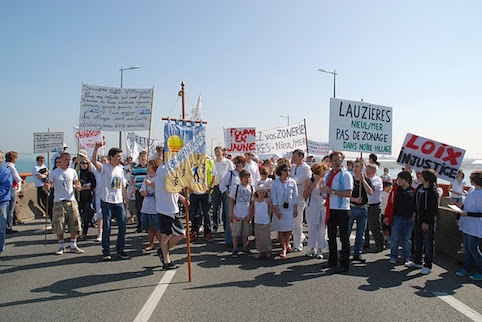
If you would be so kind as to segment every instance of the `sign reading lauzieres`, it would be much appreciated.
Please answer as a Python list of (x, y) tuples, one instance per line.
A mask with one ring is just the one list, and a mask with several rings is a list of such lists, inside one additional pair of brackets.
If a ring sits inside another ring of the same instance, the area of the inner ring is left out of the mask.
[(432, 169), (437, 173), (438, 177), (445, 180), (452, 181), (457, 178), (457, 173), (460, 168), (465, 152), (465, 150), (429, 139), (418, 136), (414, 134), (408, 133), (405, 138), (403, 145), (397, 159), (397, 163), (401, 165), (410, 165), (415, 171), (421, 171), (424, 169)]
[(108, 131), (127, 131), (148, 130), (150, 126), (150, 121), (153, 91), (153, 89), (136, 89), (107, 87), (84, 84), (82, 86), (80, 110), (79, 125), (79, 129), (88, 129)]
[(330, 120), (329, 143), (329, 148), (333, 150), (374, 153), (379, 154), (392, 154), (392, 134), (393, 112), (391, 107), (371, 104), (366, 102), (350, 101), (342, 99), (330, 98)]

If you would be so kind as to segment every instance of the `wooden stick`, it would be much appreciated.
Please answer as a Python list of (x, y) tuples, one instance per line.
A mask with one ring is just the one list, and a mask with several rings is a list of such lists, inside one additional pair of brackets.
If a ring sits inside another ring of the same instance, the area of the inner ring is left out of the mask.
[(305, 135), (306, 146), (307, 156), (308, 158), (309, 152), (308, 141), (307, 134), (306, 119), (303, 119), (304, 123)]
[(151, 135), (152, 120), (153, 110), (153, 105), (154, 89), (155, 89), (153, 85), (153, 88), (151, 102), (150, 120), (149, 127), (148, 138), (147, 155), (148, 162), (149, 162), (150, 156)]

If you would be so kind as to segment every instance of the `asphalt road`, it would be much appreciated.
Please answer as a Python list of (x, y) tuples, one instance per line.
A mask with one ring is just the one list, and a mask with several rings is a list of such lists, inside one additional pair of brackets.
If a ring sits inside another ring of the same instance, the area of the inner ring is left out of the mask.
[[(182, 266), (170, 275), (161, 270), (159, 259), (154, 252), (144, 253), (140, 250), (147, 245), (147, 235), (134, 233), (136, 226), (128, 226), (126, 250), (132, 259), (122, 260), (113, 256), (113, 262), (102, 262), (100, 243), (95, 242), (94, 230), (90, 231), (91, 237), (78, 243), (86, 252), (81, 255), (68, 253), (59, 256), (54, 254), (58, 247), (55, 236), (48, 234), (48, 243), (44, 246), (43, 220), (36, 220), (17, 227), (20, 233), (8, 235), (6, 249), (0, 260), (0, 321), (133, 321), (150, 315), (139, 315), (146, 307), (146, 302), (151, 303), (152, 311), (149, 321), (363, 321), (480, 321), (482, 310), (482, 283), (454, 276), (460, 266), (436, 255), (433, 272), (425, 277), (418, 270), (408, 269), (400, 265), (394, 267), (388, 263), (388, 251), (364, 254), (367, 263), (353, 265), (348, 273), (341, 275), (320, 269), (324, 260), (306, 258), (303, 253), (290, 253), (284, 261), (277, 256), (267, 259), (257, 259), (242, 255), (232, 259), (230, 250), (225, 247), (221, 233), (216, 235), (213, 243), (205, 244), (202, 238), (192, 244), (192, 282), (188, 283), (188, 269), (185, 243), (178, 245), (172, 252), (172, 258)], [(159, 301), (152, 302), (151, 294), (162, 286), (165, 290)], [(446, 294), (457, 309), (435, 295)], [(172, 277), (168, 284), (158, 285), (163, 277)], [(275, 248), (274, 255), (279, 254), (279, 248)], [(112, 245), (116, 238), (113, 230)]]

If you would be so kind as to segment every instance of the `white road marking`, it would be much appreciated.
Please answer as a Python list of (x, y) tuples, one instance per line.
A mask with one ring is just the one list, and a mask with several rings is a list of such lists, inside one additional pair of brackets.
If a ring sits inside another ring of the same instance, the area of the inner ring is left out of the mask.
[(169, 270), (164, 273), (164, 275), (139, 313), (133, 322), (147, 322), (152, 314), (157, 305), (162, 297), (170, 282), (174, 276), (177, 270)]
[(434, 292), (433, 294), (460, 312), (473, 321), (477, 322), (481, 322), (482, 320), (482, 315), (468, 306), (456, 299), (452, 296), (446, 293)]

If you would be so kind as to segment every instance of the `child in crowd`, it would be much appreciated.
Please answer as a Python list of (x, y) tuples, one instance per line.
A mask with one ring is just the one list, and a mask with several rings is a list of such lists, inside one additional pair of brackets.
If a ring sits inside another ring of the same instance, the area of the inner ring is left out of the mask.
[(268, 195), (267, 187), (262, 184), (256, 186), (255, 201), (251, 203), (250, 209), (250, 213), (247, 220), (250, 221), (254, 218), (255, 230), (254, 228), (255, 236), (256, 248), (259, 253), (254, 256), (256, 258), (260, 258), (264, 257), (269, 258), (271, 254), (272, 247), (270, 235), (271, 231), (270, 218), (270, 214), (272, 210), (272, 205)]
[[(437, 180), (437, 176), (435, 171), (431, 169), (424, 169), (421, 173), (420, 178), (421, 184), (417, 187), (416, 194), (416, 216), (414, 232), (414, 240), (415, 252), (414, 261), (409, 261), (405, 266), (412, 268), (421, 268), (421, 273), (425, 275), (431, 273), (434, 251), (434, 242), (435, 224), (438, 213), (438, 194), (436, 182)], [(423, 248), (425, 255), (423, 268), (422, 265), (422, 252)]]
[(262, 167), (260, 171), (260, 174), (261, 178), (257, 183), (257, 185), (264, 185), (266, 188), (268, 192), (269, 192), (273, 179), (268, 177), (269, 173), (268, 169), (266, 167)]
[(155, 180), (156, 172), (162, 161), (156, 158), (149, 161), (147, 166), (148, 172), (146, 177), (139, 191), (143, 199), (141, 211), (141, 220), (142, 230), (148, 230), (149, 244), (143, 251), (149, 251), (154, 249), (154, 237), (157, 237), (160, 244), (161, 240), (161, 236), (159, 218), (156, 209), (156, 202), (154, 197), (155, 187)]
[(240, 184), (232, 185), (229, 195), (229, 215), (230, 219), (233, 244), (233, 257), (238, 257), (238, 251), (237, 247), (238, 243), (238, 238), (242, 236), (243, 242), (243, 252), (249, 256), (251, 253), (248, 246), (248, 238), (250, 234), (250, 225), (248, 216), (251, 202), (253, 198), (254, 188), (249, 184), (251, 176), (249, 170), (243, 169), (239, 174)]
[(399, 243), (402, 243), (403, 253), (403, 260), (406, 265), (409, 262), (411, 249), (411, 237), (415, 222), (415, 190), (411, 187), (412, 183), (412, 178), (409, 172), (403, 171), (397, 175), (397, 185), (392, 190), (390, 194), (385, 212), (385, 216), (384, 223), (391, 226), (391, 250), (389, 263), (393, 264), (397, 263)]
[(382, 225), (384, 236), (384, 241), (386, 246), (390, 246), (390, 226), (386, 225), (383, 221), (385, 217), (385, 211), (388, 201), (389, 195), (392, 189), (392, 182), (390, 181), (383, 181), (383, 190), (381, 196), (381, 200), (380, 207), (381, 211)]

